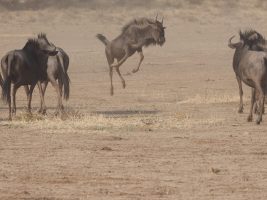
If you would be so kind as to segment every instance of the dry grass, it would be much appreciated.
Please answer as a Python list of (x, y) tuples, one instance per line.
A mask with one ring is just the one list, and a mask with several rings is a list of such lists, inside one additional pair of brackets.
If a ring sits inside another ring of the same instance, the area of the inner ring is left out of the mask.
[(42, 132), (56, 133), (67, 132), (73, 132), (80, 131), (78, 132), (99, 131), (130, 131), (128, 132), (137, 131), (169, 130), (177, 129), (192, 128), (200, 125), (207, 126), (216, 126), (220, 124), (225, 120), (221, 118), (216, 116), (211, 116), (205, 119), (200, 119), (188, 114), (184, 113), (175, 113), (169, 116), (149, 115), (143, 115), (143, 114), (123, 116), (120, 117), (111, 115), (107, 116), (103, 114), (82, 114), (78, 112), (71, 111), (60, 117), (52, 116), (43, 116), (36, 114), (31, 115), (26, 113), (21, 113), (16, 116), (11, 122), (7, 121), (2, 123), (3, 126), (6, 126), (20, 128), (28, 128), (38, 130), (42, 130)]

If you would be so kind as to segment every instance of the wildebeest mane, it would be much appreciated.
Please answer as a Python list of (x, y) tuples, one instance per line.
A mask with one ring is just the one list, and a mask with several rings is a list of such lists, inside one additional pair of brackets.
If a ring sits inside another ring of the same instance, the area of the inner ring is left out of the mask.
[(32, 38), (28, 39), (28, 40), (23, 48), (23, 49), (27, 50), (25, 49), (39, 49), (39, 45), (38, 40), (34, 38)]
[(38, 38), (29, 38), (24, 47), (22, 48), (25, 49), (30, 49), (28, 48), (35, 49), (39, 49), (40, 45), (39, 47), (38, 39), (46, 39), (44, 40), (48, 41), (45, 33), (39, 33), (37, 37)]
[(151, 19), (145, 18), (138, 18), (133, 20), (132, 20), (126, 24), (122, 27), (122, 33), (126, 32), (129, 27), (133, 25), (137, 26), (138, 27), (142, 28), (147, 25), (150, 24), (155, 24), (155, 21)]

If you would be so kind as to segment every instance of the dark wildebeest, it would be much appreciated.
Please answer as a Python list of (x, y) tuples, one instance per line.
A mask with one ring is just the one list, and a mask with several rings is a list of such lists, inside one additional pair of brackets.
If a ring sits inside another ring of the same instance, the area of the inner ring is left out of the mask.
[[(267, 53), (263, 52), (250, 50), (250, 46), (243, 39), (246, 33), (240, 32), (240, 42), (234, 43), (231, 42), (234, 36), (229, 39), (228, 47), (235, 49), (234, 57), (233, 62), (233, 67), (237, 78), (239, 78), (241, 84), (241, 80), (246, 84), (254, 89), (252, 91), (250, 112), (248, 117), (248, 121), (252, 121), (252, 113), (254, 104), (256, 103), (259, 113), (256, 123), (258, 124), (262, 121), (262, 117), (264, 105), (265, 92), (267, 88)], [(257, 96), (257, 98), (254, 97)]]
[[(262, 35), (256, 31), (251, 29), (243, 32), (240, 31), (240, 37), (248, 47), (250, 49), (248, 50), (259, 51), (263, 51), (267, 52), (267, 46), (266, 41)], [(243, 112), (243, 92), (241, 79), (239, 76), (239, 74), (236, 74), (236, 78), (238, 83), (239, 88), (239, 92), (240, 100), (238, 112), (241, 113)], [(238, 67), (239, 57), (236, 53), (233, 60), (233, 65), (234, 71), (236, 71), (235, 68), (237, 68)]]
[[(49, 56), (47, 63), (47, 70), (46, 68), (47, 75), (47, 79), (41, 82), (38, 82), (38, 85), (40, 97), (40, 108), (38, 112), (42, 114), (46, 114), (46, 107), (44, 99), (45, 92), (49, 81), (55, 89), (58, 97), (58, 104), (56, 113), (60, 113), (63, 111), (62, 96), (63, 94), (64, 99), (67, 100), (69, 99), (69, 88), (70, 80), (68, 75), (67, 72), (69, 65), (69, 57), (65, 51), (62, 48), (58, 47), (56, 48), (58, 53), (54, 56)], [(27, 93), (28, 95), (29, 90), (28, 86), (25, 86), (26, 95)]]
[[(109, 67), (109, 72), (111, 84), (110, 94), (113, 95), (113, 85), (112, 80), (113, 72), (113, 68), (115, 68), (122, 82), (123, 88), (125, 88), (125, 81), (122, 76), (120, 72), (119, 67), (126, 61), (128, 57), (132, 56), (136, 51), (140, 54), (140, 60), (137, 68), (133, 70), (133, 73), (137, 72), (139, 69), (144, 57), (142, 50), (143, 46), (157, 45), (155, 44), (162, 46), (165, 42), (165, 33), (164, 29), (167, 28), (163, 26), (163, 18), (160, 23), (156, 18), (155, 20), (143, 18), (133, 20), (127, 24), (122, 28), (122, 33), (118, 37), (111, 41), (107, 40), (106, 37), (101, 34), (97, 34), (97, 38), (104, 43), (106, 47), (105, 50), (106, 55)], [(115, 58), (117, 61), (117, 63), (114, 62)]]
[[(47, 76), (46, 69), (47, 60), (49, 55), (56, 55), (57, 51), (55, 46), (48, 41), (45, 34), (39, 34), (37, 38), (29, 39), (25, 45), (22, 49), (8, 52), (6, 56), (5, 55), (1, 61), (1, 65), (3, 78), (3, 86), (2, 95), (4, 101), (8, 102), (9, 110), (9, 119), (12, 120), (11, 111), (11, 83), (13, 83), (13, 90), (12, 94), (13, 100), (13, 108), (16, 109), (16, 92), (19, 87), (23, 85), (30, 85), (28, 96), (28, 111), (31, 112), (31, 105), (32, 93), (37, 82), (46, 80)], [(16, 110), (13, 111), (16, 112)]]

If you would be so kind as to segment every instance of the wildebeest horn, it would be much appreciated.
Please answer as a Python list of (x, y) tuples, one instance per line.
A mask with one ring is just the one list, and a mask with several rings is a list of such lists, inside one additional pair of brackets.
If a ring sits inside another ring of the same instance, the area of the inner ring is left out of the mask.
[(229, 40), (228, 42), (228, 46), (233, 49), (238, 48), (236, 47), (243, 43), (242, 41), (241, 41), (237, 43), (232, 43), (231, 40), (236, 36), (232, 36)]
[(162, 24), (163, 26), (163, 21), (164, 17), (162, 17), (161, 25)]
[(155, 21), (157, 21), (158, 13), (157, 13)]
[(258, 34), (256, 33), (253, 34), (247, 39), (252, 40), (256, 40), (258, 38)]

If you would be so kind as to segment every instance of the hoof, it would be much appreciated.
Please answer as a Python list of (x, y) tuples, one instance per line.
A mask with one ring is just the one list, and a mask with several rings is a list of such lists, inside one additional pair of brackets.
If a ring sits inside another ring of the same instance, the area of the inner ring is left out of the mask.
[(122, 85), (123, 87), (124, 90), (126, 86), (125, 82), (124, 81)]
[(44, 115), (48, 114), (46, 112), (46, 110), (43, 110), (40, 114)]
[(261, 123), (262, 119), (257, 119), (256, 122), (257, 126), (258, 125)]
[(238, 113), (241, 113), (239, 114), (243, 113), (243, 108), (241, 109), (240, 110), (239, 108)]
[(133, 68), (132, 73), (135, 73), (139, 71), (139, 69), (134, 69)]
[(248, 116), (247, 121), (250, 122), (252, 121), (252, 116)]

